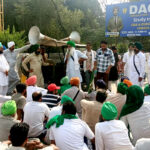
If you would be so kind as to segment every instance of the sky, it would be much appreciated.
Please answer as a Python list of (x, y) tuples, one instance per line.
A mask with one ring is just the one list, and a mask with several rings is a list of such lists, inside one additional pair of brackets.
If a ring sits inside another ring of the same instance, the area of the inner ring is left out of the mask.
[(106, 5), (111, 4), (119, 3), (128, 2), (130, 0), (97, 0), (99, 1), (103, 11), (105, 12), (105, 5), (108, 4)]

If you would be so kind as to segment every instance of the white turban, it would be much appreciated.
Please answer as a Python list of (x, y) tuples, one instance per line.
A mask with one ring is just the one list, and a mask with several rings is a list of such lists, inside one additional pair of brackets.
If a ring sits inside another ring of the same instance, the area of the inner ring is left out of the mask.
[(9, 42), (8, 42), (7, 46), (9, 47), (7, 48), (12, 48), (10, 47), (15, 46), (15, 42), (13, 41)]

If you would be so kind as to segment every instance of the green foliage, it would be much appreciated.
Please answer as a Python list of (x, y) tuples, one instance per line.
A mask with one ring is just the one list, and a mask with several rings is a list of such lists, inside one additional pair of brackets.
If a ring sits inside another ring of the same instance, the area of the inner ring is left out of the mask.
[(127, 52), (128, 48), (128, 44), (124, 43), (120, 43), (117, 45), (118, 53), (122, 54), (126, 52)]
[(9, 27), (5, 30), (3, 31), (5, 32), (0, 31), (0, 40), (4, 46), (5, 45), (7, 48), (7, 42), (12, 41), (14, 41), (16, 45), (16, 47), (21, 47), (25, 45), (25, 40), (24, 31), (18, 32), (15, 31), (15, 27), (13, 27), (11, 34), (10, 32), (10, 28)]

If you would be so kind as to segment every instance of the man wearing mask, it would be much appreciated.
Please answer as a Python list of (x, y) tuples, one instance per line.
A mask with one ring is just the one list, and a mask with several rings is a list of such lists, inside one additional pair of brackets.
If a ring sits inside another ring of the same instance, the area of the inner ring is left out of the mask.
[(131, 76), (130, 78), (131, 74), (132, 71), (130, 66), (132, 65), (130, 65), (132, 60), (133, 60), (134, 50), (134, 44), (133, 43), (129, 43), (128, 48), (128, 52), (124, 53), (123, 60), (124, 72), (124, 76), (127, 76), (130, 80)]
[(142, 44), (138, 42), (137, 41), (134, 45), (134, 55), (132, 59), (131, 64), (130, 64), (132, 72), (131, 73), (131, 77), (130, 81), (134, 84), (132, 85), (137, 85), (142, 87), (143, 83), (143, 81), (145, 74), (145, 57), (143, 53), (141, 52), (142, 48)]
[(30, 48), (31, 45), (27, 45), (21, 48), (15, 49), (15, 42), (11, 41), (12, 42), (8, 42), (8, 49), (4, 51), (4, 56), (6, 57), (7, 61), (10, 66), (10, 69), (8, 73), (9, 81), (8, 91), (7, 94), (10, 95), (14, 92), (13, 91), (18, 83), (19, 83), (20, 80), (18, 75), (18, 71), (16, 67), (16, 63), (17, 57), (20, 52), (23, 52)]
[[(44, 80), (41, 67), (42, 67), (42, 65), (46, 66), (50, 64), (46, 63), (45, 63), (41, 54), (41, 50), (39, 45), (35, 44), (37, 45), (33, 45), (31, 48), (34, 52), (25, 58), (23, 62), (22, 61), (22, 65), (27, 72), (29, 72), (29, 76), (32, 77), (30, 76), (36, 75), (37, 79), (37, 86), (40, 87), (44, 87)], [(27, 67), (28, 62), (30, 64), (30, 68)]]
[(6, 95), (8, 88), (8, 77), (9, 65), (4, 55), (3, 54), (3, 46), (1, 42), (0, 43), (0, 80), (1, 78), (0, 83), (0, 95)]

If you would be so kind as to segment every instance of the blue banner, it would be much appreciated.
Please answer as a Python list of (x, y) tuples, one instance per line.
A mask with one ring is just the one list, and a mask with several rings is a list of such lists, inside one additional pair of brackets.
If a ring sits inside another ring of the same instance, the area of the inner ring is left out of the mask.
[(119, 36), (123, 37), (136, 36), (150, 36), (150, 0), (147, 1), (135, 2), (116, 4), (112, 5), (107, 5), (106, 10), (106, 31), (105, 33), (106, 37), (115, 37)]

